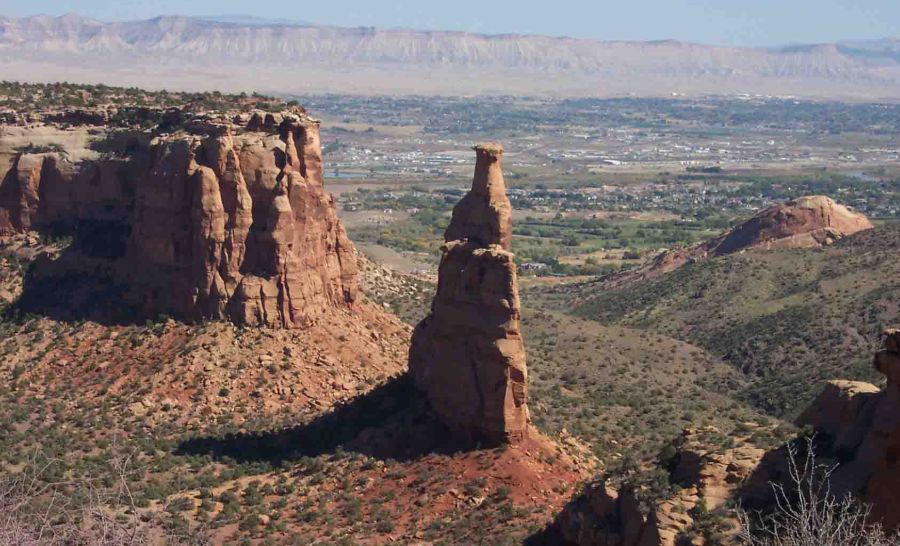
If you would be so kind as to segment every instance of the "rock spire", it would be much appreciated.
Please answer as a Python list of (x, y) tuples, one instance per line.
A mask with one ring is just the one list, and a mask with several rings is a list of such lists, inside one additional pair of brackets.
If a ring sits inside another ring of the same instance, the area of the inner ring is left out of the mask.
[(451, 222), (445, 234), (437, 292), (432, 304), (431, 314), (416, 327), (413, 336), (409, 362), (410, 371), (417, 385), (426, 395), (435, 412), (454, 433), (466, 439), (494, 444), (519, 442), (527, 437), (530, 419), (527, 404), (527, 372), (524, 345), (520, 327), (520, 306), (514, 257), (511, 251), (511, 206), (506, 194), (501, 167), (502, 147), (495, 144), (476, 145), (477, 160), (472, 189), (454, 208)]

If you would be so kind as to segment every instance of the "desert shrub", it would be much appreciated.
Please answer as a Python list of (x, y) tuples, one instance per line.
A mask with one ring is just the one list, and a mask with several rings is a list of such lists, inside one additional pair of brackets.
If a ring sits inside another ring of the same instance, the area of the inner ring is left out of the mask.
[[(144, 545), (157, 543), (149, 526), (137, 516), (137, 505), (129, 488), (130, 462), (129, 458), (116, 456), (107, 461), (115, 478), (110, 486), (104, 486), (103, 480), (86, 478), (71, 481), (55, 479), (52, 469), (59, 461), (36, 456), (26, 461), (22, 471), (0, 475), (0, 546), (60, 546), (74, 544), (96, 546)], [(169, 520), (152, 525), (168, 545), (200, 545), (208, 543), (201, 530), (190, 530), (179, 516), (171, 515)]]

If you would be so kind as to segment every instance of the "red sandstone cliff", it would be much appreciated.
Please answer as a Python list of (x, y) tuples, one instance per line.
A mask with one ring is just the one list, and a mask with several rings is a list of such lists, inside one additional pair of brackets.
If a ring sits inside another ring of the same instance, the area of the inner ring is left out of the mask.
[(410, 351), (409, 367), (416, 384), (425, 392), (433, 409), (449, 428), (464, 438), (495, 443), (522, 441), (527, 435), (529, 423), (527, 400), (527, 372), (524, 347), (520, 326), (520, 307), (514, 258), (509, 251), (511, 244), (511, 207), (507, 197), (501, 169), (502, 147), (493, 144), (476, 146), (477, 160), (472, 189), (454, 209), (452, 220), (446, 232), (437, 290), (430, 315), (415, 328)]
[(0, 235), (89, 221), (108, 221), (128, 234), (120, 269), (139, 306), (148, 313), (168, 313), (189, 320), (226, 317), (240, 324), (290, 327), (306, 325), (327, 307), (352, 305), (357, 298), (356, 269), (353, 247), (336, 215), (333, 199), (325, 192), (318, 123), (301, 113), (270, 115), (253, 130), (225, 123), (195, 122), (187, 133), (163, 134), (151, 140), (148, 134), (112, 134), (108, 144), (114, 152), (101, 159), (74, 164), (57, 152), (19, 155), (0, 186)]

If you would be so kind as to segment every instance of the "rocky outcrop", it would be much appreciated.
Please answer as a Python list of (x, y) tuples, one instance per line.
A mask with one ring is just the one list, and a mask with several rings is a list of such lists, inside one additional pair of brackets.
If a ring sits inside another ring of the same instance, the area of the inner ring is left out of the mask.
[(241, 324), (293, 327), (305, 325), (327, 306), (352, 304), (356, 298), (356, 269), (352, 246), (335, 214), (334, 202), (324, 191), (316, 121), (290, 116), (279, 125), (279, 135), (249, 133), (235, 137), (228, 133), (193, 142), (177, 140), (155, 146), (150, 173), (138, 187), (129, 258), (145, 268), (176, 272), (181, 290), (175, 297), (175, 310), (179, 315), (197, 318), (227, 316)]
[(31, 228), (32, 218), (36, 211), (39, 200), (39, 188), (45, 155), (27, 154), (21, 154), (14, 162), (11, 168), (7, 173), (0, 189), (0, 202), (4, 205), (0, 214), (0, 228), (6, 234), (17, 231), (26, 231)]
[(569, 545), (586, 546), (590, 545), (617, 546), (648, 546), (660, 543), (659, 530), (641, 510), (639, 502), (632, 488), (625, 488), (618, 490), (601, 481), (587, 486), (582, 494), (572, 501), (561, 514), (557, 523), (560, 531), (560, 542)]
[(846, 236), (875, 227), (865, 215), (855, 212), (825, 196), (817, 195), (803, 197), (764, 209), (750, 219), (715, 238), (688, 248), (668, 250), (657, 255), (640, 267), (614, 276), (605, 283), (609, 287), (616, 287), (659, 276), (679, 268), (689, 263), (752, 249), (810, 248), (830, 245)]
[(873, 519), (881, 522), (889, 529), (900, 529), (900, 330), (892, 329), (885, 333), (884, 349), (875, 354), (874, 364), (877, 370), (886, 376), (887, 383), (884, 389), (865, 383), (845, 381), (831, 381), (811, 407), (801, 415), (798, 424), (812, 426), (820, 433), (832, 441), (833, 448), (843, 462), (834, 472), (833, 480), (838, 489), (860, 495), (871, 505)]
[(853, 212), (846, 207), (835, 202), (827, 196), (818, 195), (804, 197), (765, 209), (746, 222), (733, 229), (710, 245), (707, 251), (713, 255), (723, 255), (749, 248), (801, 248), (828, 245), (845, 236), (875, 227), (863, 214)]
[(160, 135), (151, 139), (148, 135), (112, 134), (106, 144), (112, 153), (101, 159), (72, 164), (59, 152), (19, 155), (0, 187), (0, 234), (47, 229), (62, 225), (75, 230), (80, 223), (103, 221), (122, 233), (123, 245), (120, 268), (135, 305), (150, 315), (164, 313), (190, 320), (226, 317), (240, 324), (294, 327), (307, 325), (327, 307), (352, 305), (357, 300), (356, 267), (353, 247), (336, 215), (333, 199), (325, 192), (318, 123), (303, 114), (287, 113), (266, 116), (258, 130), (197, 118), (191, 131)]
[[(633, 486), (624, 486), (618, 490), (602, 481), (588, 486), (559, 516), (557, 525), (562, 543), (580, 546), (673, 546), (729, 543), (740, 529), (736, 514), (726, 508), (730, 501), (738, 499), (750, 505), (769, 495), (767, 465), (761, 464), (766, 452), (743, 438), (733, 438), (735, 446), (724, 450), (713, 448), (722, 434), (713, 427), (684, 430), (676, 456), (671, 460), (670, 482), (678, 485), (677, 492), (669, 498), (661, 500), (648, 513), (641, 510)], [(714, 518), (697, 516), (715, 514)]]
[(131, 204), (130, 195), (146, 164), (147, 139), (141, 147), (132, 149), (131, 157), (112, 157), (99, 161), (73, 163), (64, 152), (23, 153), (17, 156), (0, 183), (0, 237), (32, 230), (53, 230), (62, 226), (71, 227), (79, 221), (125, 221)]
[(798, 424), (809, 426), (832, 439), (835, 449), (845, 452), (852, 452), (862, 441), (868, 426), (871, 422), (876, 403), (880, 396), (880, 389), (872, 384), (854, 381), (834, 380), (828, 382), (822, 392), (797, 420)]
[(524, 346), (520, 328), (520, 307), (514, 258), (511, 252), (511, 207), (507, 197), (501, 168), (502, 148), (497, 144), (475, 146), (477, 160), (472, 189), (454, 209), (452, 219), (446, 233), (438, 276), (438, 285), (430, 315), (417, 326), (413, 335), (409, 361), (410, 372), (419, 388), (424, 391), (434, 411), (451, 430), (463, 438), (491, 443), (516, 442), (523, 440), (528, 435), (527, 376)]

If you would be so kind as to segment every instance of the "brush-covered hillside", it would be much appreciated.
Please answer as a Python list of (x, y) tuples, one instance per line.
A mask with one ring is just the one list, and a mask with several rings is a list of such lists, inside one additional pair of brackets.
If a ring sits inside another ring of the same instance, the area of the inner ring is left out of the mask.
[(900, 225), (888, 224), (847, 237), (830, 247), (805, 249), (755, 250), (688, 264), (666, 275), (615, 289), (605, 289), (602, 281), (537, 290), (528, 295), (531, 299), (606, 324), (647, 330), (695, 344), (730, 364), (742, 374), (747, 382), (734, 395), (771, 414), (789, 417), (801, 410), (819, 391), (823, 382), (836, 376), (873, 381), (878, 379), (870, 361), (882, 329), (897, 322), (900, 288)]

